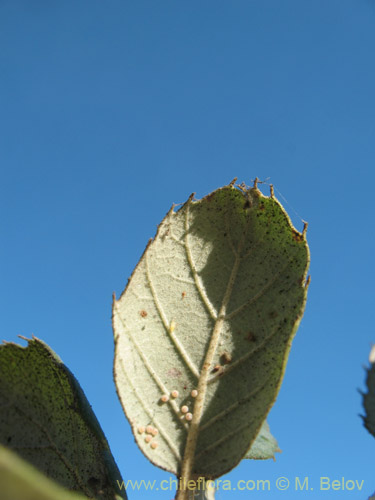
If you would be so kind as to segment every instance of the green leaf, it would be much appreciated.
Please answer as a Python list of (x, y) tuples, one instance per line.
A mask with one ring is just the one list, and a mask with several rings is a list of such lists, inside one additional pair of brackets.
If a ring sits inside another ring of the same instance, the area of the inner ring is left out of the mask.
[(371, 350), (369, 358), (370, 362), (370, 368), (366, 370), (366, 385), (369, 391), (365, 394), (363, 394), (363, 405), (366, 413), (364, 417), (362, 417), (365, 428), (375, 437), (375, 346), (373, 346)]
[(77, 493), (69, 492), (58, 485), (39, 472), (39, 471), (5, 447), (0, 446), (0, 472), (1, 500), (84, 500), (88, 498)]
[(108, 444), (96, 418), (82, 390), (74, 376), (51, 349), (36, 337), (32, 339), (25, 348), (11, 342), (0, 346), (0, 443), (14, 450), (23, 458), (31, 463), (50, 478), (55, 480), (69, 490), (78, 491), (89, 497), (112, 500), (116, 498), (126, 498), (125, 493), (118, 491), (116, 480), (122, 481), (116, 465), (110, 452)]
[(276, 440), (271, 433), (267, 421), (264, 421), (258, 435), (255, 440), (252, 444), (250, 450), (246, 454), (244, 458), (247, 459), (275, 459), (275, 453), (280, 451), (278, 444)]
[[(307, 274), (309, 255), (305, 234), (294, 229), (285, 211), (273, 195), (265, 198), (255, 185), (253, 189), (237, 188), (232, 183), (195, 202), (191, 197), (176, 213), (173, 206), (159, 226), (156, 236), (148, 245), (119, 300), (113, 300), (113, 321), (115, 344), (114, 374), (119, 397), (140, 449), (155, 465), (188, 479), (196, 475), (214, 479), (235, 467), (249, 449), (278, 393), (292, 340), (304, 311), (307, 291)], [(197, 398), (191, 395), (197, 389)]]

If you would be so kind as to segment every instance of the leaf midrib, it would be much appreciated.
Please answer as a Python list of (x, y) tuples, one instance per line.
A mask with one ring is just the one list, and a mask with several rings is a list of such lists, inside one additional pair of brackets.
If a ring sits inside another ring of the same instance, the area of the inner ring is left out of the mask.
[[(249, 217), (244, 231), (236, 252), (234, 262), (232, 269), (219, 312), (216, 316), (214, 326), (209, 345), (202, 367), (197, 387), (198, 393), (194, 406), (193, 417), (188, 433), (187, 438), (184, 456), (181, 469), (181, 475), (186, 481), (190, 480), (194, 463), (196, 446), (200, 428), (200, 423), (202, 418), (209, 374), (218, 345), (222, 326), (226, 315), (226, 311), (231, 295), (241, 261), (241, 252), (243, 248), (248, 230), (250, 221)], [(185, 224), (185, 246), (189, 263), (196, 281), (198, 290), (208, 309), (211, 313), (212, 309), (208, 306), (212, 306), (205, 292), (200, 286), (200, 282), (196, 280), (197, 274), (193, 262), (189, 247), (188, 234), (191, 199), (189, 199), (186, 205)]]

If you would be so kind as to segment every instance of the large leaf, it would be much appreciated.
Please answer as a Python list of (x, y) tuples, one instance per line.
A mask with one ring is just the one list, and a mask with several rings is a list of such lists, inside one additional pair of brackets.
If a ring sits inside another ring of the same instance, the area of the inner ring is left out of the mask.
[[(218, 477), (235, 467), (249, 449), (278, 393), (292, 340), (302, 316), (306, 300), (309, 253), (304, 232), (300, 233), (294, 229), (285, 211), (273, 195), (266, 197), (257, 189), (236, 188), (232, 183), (196, 202), (192, 197), (175, 213), (173, 206), (159, 226), (155, 238), (148, 245), (119, 300), (113, 300), (113, 321), (115, 340), (114, 373), (118, 394), (140, 449), (155, 464), (187, 479), (196, 475), (212, 478)], [(199, 392), (195, 398), (192, 391)]]
[(87, 497), (77, 493), (69, 492), (46, 477), (28, 463), (7, 448), (0, 446), (0, 496), (1, 500), (87, 500)]
[(51, 349), (40, 340), (33, 338), (26, 348), (11, 342), (0, 346), (0, 443), (12, 449), (36, 467), (50, 478), (55, 480), (67, 489), (80, 492), (87, 496), (105, 500), (113, 500), (117, 498), (126, 498), (125, 493), (118, 490), (116, 479), (122, 481), (119, 472), (111, 454), (107, 442), (96, 418), (83, 392), (74, 376)]

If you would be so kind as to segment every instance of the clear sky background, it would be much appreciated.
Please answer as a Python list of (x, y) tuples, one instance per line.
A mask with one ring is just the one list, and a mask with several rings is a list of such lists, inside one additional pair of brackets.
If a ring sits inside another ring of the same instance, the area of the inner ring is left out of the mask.
[[(184, 202), (193, 191), (198, 198), (238, 177), (248, 185), (256, 176), (272, 184), (299, 231), (308, 220), (308, 240), (311, 251), (311, 281), (306, 311), (292, 348), (282, 388), (268, 420), (283, 452), (274, 461), (243, 461), (226, 479), (270, 479), (271, 492), (218, 492), (216, 499), (342, 498), (363, 499), (375, 490), (374, 463), (375, 441), (362, 426), (360, 388), (364, 389), (364, 368), (374, 338), (374, 221), (373, 196), (375, 153), (375, 3), (371, 0), (192, 0), (124, 0), (100, 1), (0, 0), (0, 100), (1, 306), (1, 338), (16, 341), (18, 335), (35, 335), (51, 345), (78, 378), (102, 426), (124, 479), (167, 479), (171, 476), (150, 464), (136, 446), (119, 403), (112, 378), (113, 344), (111, 325), (111, 295), (121, 293), (146, 244), (172, 203)], [(365, 480), (362, 492), (319, 492), (319, 478)], [(171, 500), (175, 492), (129, 492), (129, 500), (147, 498)], [(294, 477), (309, 477), (313, 492), (294, 492)], [(293, 484), (288, 491), (278, 492), (273, 481), (280, 476), (287, 476)]]

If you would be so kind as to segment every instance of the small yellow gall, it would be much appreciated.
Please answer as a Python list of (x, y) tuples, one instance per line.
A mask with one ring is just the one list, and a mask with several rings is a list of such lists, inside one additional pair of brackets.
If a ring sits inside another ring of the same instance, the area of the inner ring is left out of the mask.
[(161, 402), (165, 403), (169, 401), (169, 396), (165, 394), (160, 398)]
[(198, 393), (198, 391), (194, 389), (194, 390), (191, 391), (191, 395), (193, 398), (197, 397)]
[(181, 407), (181, 412), (185, 414), (186, 412), (187, 414), (189, 410), (187, 406), (185, 405)]
[(138, 432), (139, 434), (143, 434), (145, 431), (145, 427), (143, 426), (139, 426), (138, 428)]
[(153, 427), (150, 425), (149, 424), (146, 428), (146, 432), (149, 434), (152, 434), (153, 431)]
[(147, 435), (145, 438), (145, 442), (148, 443), (150, 443), (151, 439), (152, 441), (152, 437), (151, 435)]
[(187, 413), (185, 417), (187, 421), (191, 421), (193, 417), (192, 413)]
[(158, 443), (154, 441), (150, 444), (150, 445), (152, 449), (156, 449), (158, 445)]
[(158, 433), (159, 432), (158, 429), (154, 428), (153, 429), (151, 434), (154, 436), (156, 436)]
[(177, 390), (173, 390), (171, 393), (172, 398), (177, 398), (179, 394)]

